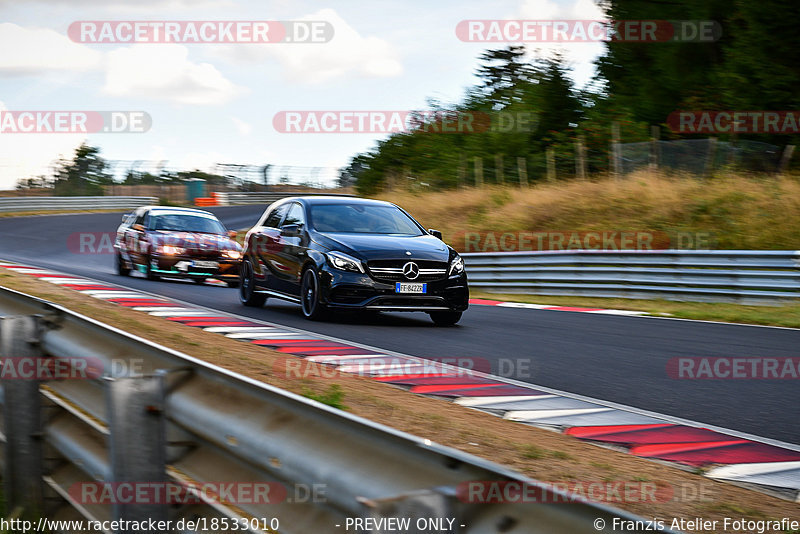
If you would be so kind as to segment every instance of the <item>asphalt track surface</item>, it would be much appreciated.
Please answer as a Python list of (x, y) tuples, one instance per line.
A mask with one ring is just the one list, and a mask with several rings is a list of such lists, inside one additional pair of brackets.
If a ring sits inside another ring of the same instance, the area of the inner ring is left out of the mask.
[[(93, 254), (71, 249), (69, 235), (84, 232), (114, 232), (120, 221), (119, 212), (31, 217), (0, 218), (0, 258), (101, 280), (269, 322), (273, 322), (420, 357), (439, 359), (471, 358), (479, 368), (489, 364), (495, 374), (535, 384), (796, 444), (800, 443), (800, 380), (675, 380), (666, 373), (668, 360), (679, 357), (798, 357), (800, 330), (569, 312), (472, 305), (456, 328), (436, 328), (425, 314), (382, 314), (378, 316), (345, 315), (327, 323), (305, 321), (298, 306), (271, 299), (260, 310), (239, 305), (237, 290), (211, 285), (200, 286), (188, 281), (148, 281), (138, 275), (126, 278), (114, 274), (112, 253)], [(228, 228), (237, 229), (252, 226), (262, 212), (263, 206), (211, 207)]]

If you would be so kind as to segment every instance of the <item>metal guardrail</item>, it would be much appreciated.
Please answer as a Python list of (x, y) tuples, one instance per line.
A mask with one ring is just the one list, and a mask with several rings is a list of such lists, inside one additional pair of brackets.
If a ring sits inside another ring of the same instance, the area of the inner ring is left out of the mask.
[(218, 192), (213, 194), (217, 200), (218, 205), (223, 206), (249, 204), (270, 204), (284, 198), (296, 196), (353, 196), (339, 193), (294, 192)]
[(773, 302), (777, 300), (800, 298), (800, 251), (738, 251), (734, 250), (694, 251), (681, 250), (625, 251), (574, 250), (570, 251), (481, 253), (464, 253), (471, 287), (502, 293), (526, 293), (546, 295), (575, 295), (595, 297), (652, 298), (713, 302)]
[[(611, 532), (614, 519), (636, 521), (637, 517), (601, 504), (573, 500), (565, 494), (485, 460), (395, 430), (225, 370), (103, 324), (51, 303), (0, 287), (0, 356), (54, 359), (74, 367), (76, 360), (100, 362), (103, 376), (80, 380), (2, 380), (2, 459), (8, 509), (34, 510), (52, 519), (87, 518), (91, 520), (200, 519), (210, 520), (263, 518), (280, 522), (275, 531), (287, 534), (344, 532), (347, 518), (455, 518), (453, 526), (435, 532), (467, 534), (578, 533)], [(265, 482), (289, 488), (325, 486), (325, 499), (272, 502), (233, 503), (204, 494), (200, 503), (164, 506), (141, 503), (89, 504), (76, 499), (75, 484), (94, 481), (109, 483), (163, 482), (204, 484), (222, 481)], [(500, 481), (538, 489), (539, 502), (474, 503), (459, 497), (459, 487), (469, 481)], [(434, 532), (411, 527), (409, 533)], [(234, 527), (214, 529), (218, 532), (237, 531)], [(595, 528), (602, 519), (607, 529)]]
[(0, 198), (0, 212), (54, 211), (77, 211), (91, 209), (116, 209), (125, 210), (147, 205), (158, 204), (158, 198), (154, 197), (106, 196), (82, 196), (78, 197), (8, 197)]

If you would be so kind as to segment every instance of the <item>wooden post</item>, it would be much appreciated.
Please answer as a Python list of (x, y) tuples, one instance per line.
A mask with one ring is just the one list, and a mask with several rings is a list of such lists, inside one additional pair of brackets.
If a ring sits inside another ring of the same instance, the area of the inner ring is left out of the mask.
[(474, 157), (475, 175), (475, 183), (476, 187), (483, 187), (483, 172), (482, 157)]
[(496, 183), (500, 184), (504, 184), (503, 154), (495, 154), (495, 173)]
[(555, 154), (553, 148), (547, 148), (546, 152), (547, 174), (547, 182), (556, 182)]
[(778, 169), (778, 174), (782, 174), (787, 171), (796, 145), (786, 145), (781, 158)]
[(714, 162), (717, 150), (717, 140), (714, 136), (708, 139), (709, 143), (709, 146), (703, 175), (705, 179), (710, 176), (713, 169)]
[(457, 173), (457, 188), (463, 188), (465, 184), (466, 168), (466, 161), (464, 153), (459, 153), (459, 161)]
[(621, 178), (621, 158), (620, 135), (620, 128), (618, 123), (614, 122), (612, 125), (612, 138), (610, 155), (611, 161), (611, 169), (614, 176), (617, 180)]
[(576, 140), (575, 148), (576, 156), (576, 174), (579, 179), (586, 180), (586, 163), (585, 140), (585, 136), (581, 133)]
[(517, 162), (519, 178), (519, 183), (520, 187), (528, 187), (528, 181), (526, 161), (526, 157), (518, 157)]
[(659, 126), (651, 126), (650, 130), (651, 132), (650, 150), (649, 159), (649, 168), (651, 172), (655, 172), (658, 170), (659, 162), (659, 148), (660, 130)]

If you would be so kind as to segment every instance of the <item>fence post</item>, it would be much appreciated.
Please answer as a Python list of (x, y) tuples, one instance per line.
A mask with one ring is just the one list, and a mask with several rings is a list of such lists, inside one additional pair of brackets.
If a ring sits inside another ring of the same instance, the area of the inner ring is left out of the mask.
[(711, 137), (707, 140), (709, 141), (709, 146), (707, 154), (707, 158), (705, 163), (704, 174), (703, 173), (704, 178), (709, 177), (712, 171), (717, 149), (717, 140), (715, 137)]
[[(107, 398), (110, 436), (110, 453), (112, 480), (106, 481), (115, 484), (125, 482), (162, 484), (166, 482), (166, 434), (164, 417), (165, 397), (165, 377), (161, 374), (153, 376), (121, 377), (107, 380)], [(132, 521), (166, 521), (168, 504), (163, 503), (137, 502), (130, 503), (114, 503), (113, 508), (113, 519)], [(145, 492), (163, 497), (165, 492)], [(129, 531), (120, 529), (120, 533)]]
[(547, 175), (547, 182), (556, 182), (555, 154), (553, 148), (547, 148), (546, 153)]
[(579, 179), (586, 179), (586, 166), (585, 143), (585, 138), (583, 134), (581, 134), (577, 137), (575, 149), (576, 153), (576, 174)]
[(520, 187), (528, 187), (528, 181), (526, 161), (526, 157), (518, 157), (517, 160), (519, 179)]
[(660, 126), (651, 126), (650, 130), (651, 132), (649, 163), (649, 168), (652, 173), (658, 170), (659, 162), (660, 159), (659, 154)]
[(786, 145), (781, 158), (778, 169), (778, 174), (781, 174), (787, 171), (796, 145)]
[(495, 154), (495, 176), (497, 184), (504, 184), (503, 154)]
[[(24, 510), (26, 514), (43, 514), (44, 497), (43, 482), (43, 428), (39, 387), (40, 381), (34, 377), (30, 379), (2, 379), (4, 428), (6, 438), (5, 465), (3, 479), (8, 513), (17, 508)], [(28, 359), (34, 362), (33, 369), (37, 368), (37, 360), (42, 357), (39, 341), (42, 320), (34, 316), (7, 316), (0, 319), (0, 357), (12, 359)]]
[(616, 179), (621, 179), (621, 158), (620, 135), (620, 128), (618, 123), (614, 122), (612, 125), (612, 138), (610, 156), (612, 173)]
[(474, 157), (475, 175), (475, 183), (476, 187), (483, 187), (483, 172), (482, 157)]

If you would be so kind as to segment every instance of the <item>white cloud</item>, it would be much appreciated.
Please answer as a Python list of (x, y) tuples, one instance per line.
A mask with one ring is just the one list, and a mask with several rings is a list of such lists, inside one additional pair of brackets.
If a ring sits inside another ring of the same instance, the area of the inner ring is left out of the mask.
[[(550, 0), (523, 0), (518, 16), (520, 19), (535, 20), (608, 20), (603, 11), (593, 0), (576, 0), (561, 2)], [(561, 52), (565, 60), (575, 68), (572, 77), (580, 87), (587, 83), (592, 77), (595, 69), (592, 63), (597, 57), (603, 53), (605, 46), (602, 42), (578, 42), (574, 43), (526, 43), (527, 49), (540, 51), (544, 55), (551, 55), (557, 52)]]
[(334, 35), (331, 41), (323, 44), (319, 43), (253, 44), (246, 46), (224, 46), (211, 52), (236, 60), (260, 62), (270, 58), (277, 60), (283, 68), (284, 77), (291, 82), (309, 84), (317, 84), (340, 78), (350, 77), (365, 78), (394, 77), (403, 74), (403, 67), (397, 52), (389, 42), (375, 36), (363, 36), (343, 19), (332, 9), (324, 9), (302, 17), (296, 20), (318, 21), (323, 20), (328, 22), (334, 27)]
[(4, 51), (0, 56), (0, 72), (7, 74), (38, 74), (48, 71), (68, 71), (72, 72), (93, 70), (101, 66), (102, 54), (84, 45), (72, 42), (68, 37), (53, 30), (41, 28), (25, 28), (12, 23), (0, 23), (0, 50)]
[(252, 130), (253, 130), (252, 125), (236, 117), (231, 116), (231, 119), (233, 122), (239, 135), (243, 136), (247, 136), (251, 134)]
[[(85, 136), (81, 134), (28, 133), (20, 134), (1, 133), (0, 140), (0, 189), (14, 189), (18, 180), (22, 178), (29, 178), (44, 174), (49, 177), (51, 164), (60, 157), (71, 158), (74, 154), (75, 148), (85, 140)], [(0, 102), (0, 112), (7, 109), (3, 102)]]
[(188, 48), (182, 45), (172, 44), (140, 44), (114, 50), (107, 54), (106, 79), (102, 92), (111, 96), (126, 97), (143, 97), (166, 100), (184, 104), (207, 105), (223, 104), (246, 91), (228, 80), (211, 63), (194, 63), (188, 59)]

